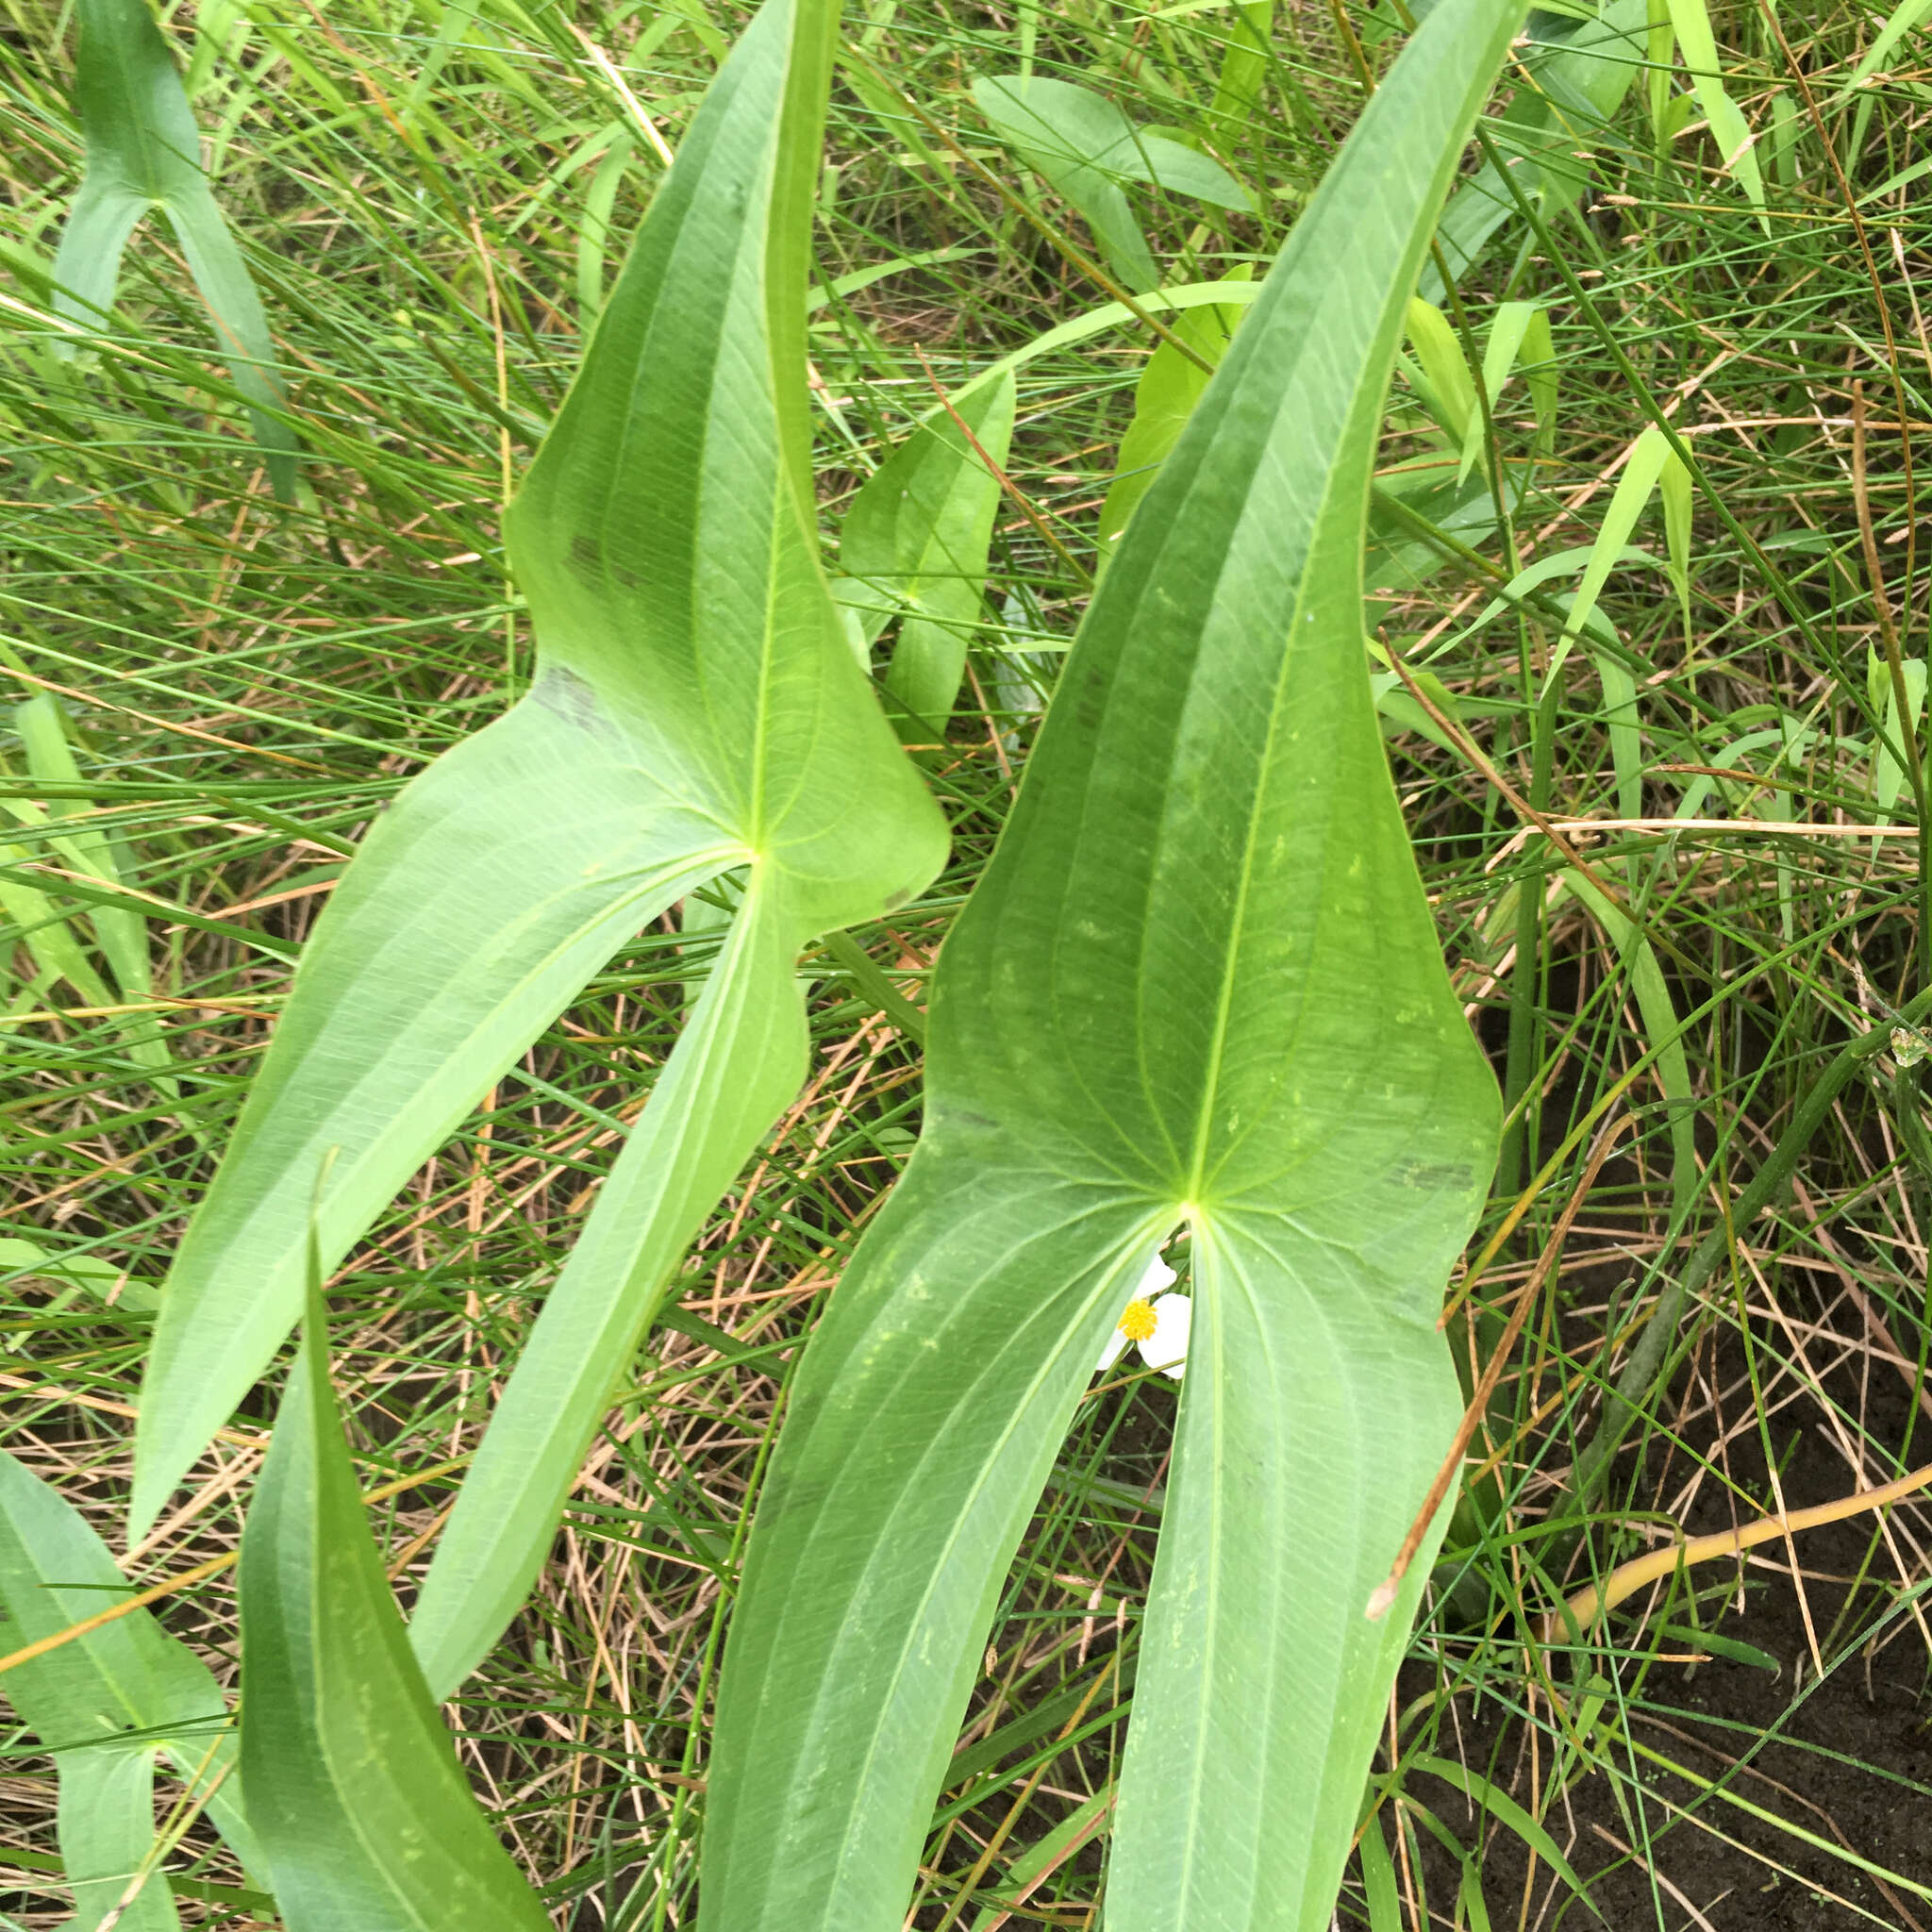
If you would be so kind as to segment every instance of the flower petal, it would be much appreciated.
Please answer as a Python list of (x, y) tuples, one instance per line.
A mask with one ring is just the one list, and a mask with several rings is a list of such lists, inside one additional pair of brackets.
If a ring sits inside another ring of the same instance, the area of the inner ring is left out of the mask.
[(1157, 1255), (1150, 1262), (1131, 1298), (1152, 1301), (1174, 1284), (1177, 1277), (1174, 1272)]
[(1153, 1303), (1156, 1324), (1154, 1334), (1139, 1344), (1141, 1355), (1149, 1366), (1162, 1371), (1177, 1381), (1182, 1376), (1191, 1325), (1191, 1300), (1187, 1294), (1164, 1294)]
[(1103, 1372), (1112, 1367), (1128, 1344), (1128, 1339), (1117, 1324), (1110, 1332), (1098, 1360), (1096, 1373)]

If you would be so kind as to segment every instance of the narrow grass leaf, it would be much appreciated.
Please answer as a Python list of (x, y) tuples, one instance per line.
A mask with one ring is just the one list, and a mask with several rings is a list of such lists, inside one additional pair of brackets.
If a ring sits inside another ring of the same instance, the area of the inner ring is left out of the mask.
[(1432, 1541), (1382, 1621), (1365, 1615), (1452, 1436), (1463, 1405), (1437, 1317), (1441, 1281), (1479, 1210), (1496, 1154), (1497, 1091), (1450, 989), (1381, 746), (1361, 637), (1361, 538), (1391, 365), (1428, 234), (1520, 15), (1506, 0), (1441, 0), (1383, 82), (1288, 245), (1116, 554), (1074, 646), (998, 853), (949, 939), (934, 981), (926, 1121), (918, 1150), (808, 1345), (757, 1522), (728, 1643), (708, 1790), (703, 1894), (710, 1932), (890, 1932), (898, 1925), (1002, 1577), (1104, 1344), (1153, 1254), (1178, 1225), (1191, 1231), (1194, 1321), (1124, 1764), (1106, 1910), (1117, 1932), (1327, 1926)]
[(1706, 0), (1669, 0), (1669, 17), (1698, 102), (1703, 108), (1720, 154), (1722, 166), (1737, 181), (1758, 212), (1768, 236), (1771, 232), (1769, 218), (1764, 215), (1765, 192), (1755, 148), (1755, 134), (1726, 87)]
[(1673, 1184), (1677, 1205), (1682, 1207), (1698, 1179), (1694, 1128), (1697, 1102), (1683, 1038), (1683, 1028), (1656, 952), (1640, 928), (1589, 879), (1572, 868), (1560, 874), (1564, 885), (1588, 909), (1611, 941), (1629, 974), (1645, 1036), (1657, 1058), (1657, 1076), (1664, 1094), (1673, 1149)]
[(1493, 1783), (1457, 1761), (1425, 1755), (1405, 1760), (1408, 1769), (1439, 1777), (1465, 1794), (1536, 1854), (1587, 1905), (1589, 1896), (1582, 1881), (1549, 1832), (1514, 1800)]
[(1455, 441), (1464, 441), (1478, 414), (1475, 389), (1459, 340), (1448, 317), (1433, 304), (1417, 296), (1408, 305), (1406, 328), (1440, 420)]
[[(1482, 391), (1491, 414), (1519, 356), (1524, 353), (1534, 321), (1544, 313), (1535, 303), (1512, 301), (1500, 304), (1492, 318), (1485, 343), (1481, 377)], [(1458, 483), (1466, 478), (1482, 453), (1484, 416), (1479, 409), (1472, 416), (1463, 440), (1457, 475)]]
[[(1638, 520), (1667, 466), (1681, 463), (1661, 430), (1654, 424), (1647, 426), (1628, 449), (1616, 486), (1592, 545), (1559, 644), (1552, 656), (1548, 676), (1554, 679), (1567, 658), (1577, 632), (1590, 623), (1607, 577), (1623, 559)], [(1603, 690), (1621, 816), (1637, 817), (1641, 811), (1641, 756), (1636, 684), (1623, 659), (1608, 650), (1592, 653)]]

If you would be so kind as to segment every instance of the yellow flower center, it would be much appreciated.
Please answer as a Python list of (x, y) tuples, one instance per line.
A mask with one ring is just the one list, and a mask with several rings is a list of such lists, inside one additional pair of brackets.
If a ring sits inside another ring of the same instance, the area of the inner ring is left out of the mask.
[(1145, 1299), (1137, 1299), (1129, 1304), (1118, 1324), (1119, 1330), (1130, 1342), (1143, 1342), (1156, 1333), (1157, 1319), (1153, 1304)]

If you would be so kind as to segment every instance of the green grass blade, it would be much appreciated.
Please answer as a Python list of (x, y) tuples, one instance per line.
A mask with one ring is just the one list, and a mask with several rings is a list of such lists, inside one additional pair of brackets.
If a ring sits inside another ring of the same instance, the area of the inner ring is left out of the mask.
[(1194, 1229), (1195, 1334), (1127, 1749), (1107, 1910), (1116, 1929), (1326, 1926), (1422, 1566), (1384, 1622), (1364, 1615), (1444, 1452), (1462, 1401), (1435, 1318), (1437, 1290), (1479, 1208), (1497, 1144), (1496, 1090), (1450, 991), (1381, 747), (1361, 649), (1361, 536), (1389, 371), (1430, 227), (1519, 16), (1498, 0), (1443, 0), (1391, 73), (1295, 232), (1111, 564), (1072, 653), (1004, 840), (947, 944), (935, 980), (926, 1131), (808, 1349), (758, 1521), (728, 1647), (708, 1798), (704, 1900), (713, 1931), (895, 1928), (1000, 1578), (1110, 1325), (1156, 1243), (1178, 1223)]
[[(1562, 637), (1553, 656), (1548, 676), (1555, 677), (1568, 655), (1577, 632), (1589, 625), (1610, 573), (1624, 558), (1638, 520), (1667, 466), (1680, 463), (1662, 432), (1654, 425), (1647, 426), (1627, 451), (1623, 471), (1591, 550)], [(1641, 816), (1642, 764), (1637, 684), (1621, 658), (1607, 650), (1591, 653), (1603, 690), (1621, 816)]]
[(959, 693), (970, 631), (979, 613), (992, 529), (1003, 489), (991, 464), (1005, 467), (1010, 444), (1017, 390), (1008, 372), (962, 401), (929, 413), (860, 490), (847, 514), (841, 543), (839, 597), (858, 614), (869, 643), (895, 612), (905, 614), (884, 683), (899, 727), (909, 741), (929, 742), (942, 732)]
[(209, 315), (236, 387), (250, 401), (253, 434), (265, 451), (277, 495), (293, 494), (296, 439), (278, 412), (287, 408), (267, 322), (250, 275), (212, 194), (199, 159), (200, 135), (172, 54), (144, 0), (78, 0), (79, 38), (75, 89), (87, 153), (87, 169), (55, 262), (55, 312), (92, 330), (112, 308), (124, 246), (147, 207), (166, 210)]
[[(260, 1851), (242, 1807), (225, 1701), (208, 1667), (143, 1608), (124, 1615), (7, 1672), (3, 1687), (20, 1716), (61, 1760), (62, 1838), (72, 1879), (132, 1869), (125, 1860), (130, 1849), (137, 1863), (154, 1838), (153, 1809), (142, 1812), (138, 1841), (132, 1825), (115, 1841), (106, 1807), (126, 1801), (133, 1773), (98, 1771), (100, 1764), (137, 1756), (150, 1768), (158, 1749), (199, 1793), (213, 1789), (207, 1811), (243, 1864), (260, 1870)], [(7, 1613), (0, 1647), (11, 1652), (55, 1635), (108, 1608), (131, 1589), (108, 1549), (79, 1513), (9, 1454), (0, 1450), (0, 1606)], [(82, 1783), (75, 1803), (106, 1863), (66, 1846), (69, 1776)], [(138, 1733), (140, 1747), (118, 1741)], [(166, 1884), (157, 1878), (154, 1890), (164, 1898)]]
[(1702, 107), (1720, 153), (1722, 168), (1735, 178), (1757, 211), (1768, 236), (1772, 230), (1764, 213), (1765, 192), (1755, 147), (1756, 135), (1725, 85), (1706, 0), (1668, 0), (1671, 24), (1691, 78), (1698, 104)]
[[(51, 692), (42, 692), (14, 708), (14, 720), (32, 778), (62, 787), (63, 794), (46, 805), (46, 816), (54, 821), (72, 816), (83, 792), (83, 780), (64, 729), (58, 699)], [(95, 906), (91, 921), (124, 1000), (143, 1000), (152, 991), (146, 919), (132, 907)], [(97, 831), (77, 828), (53, 842), (76, 872), (111, 889), (126, 884), (111, 842)]]
[(281, 1912), (291, 1932), (463, 1932), (478, 1926), (544, 1932), (551, 1921), (478, 1810), (413, 1657), (369, 1527), (328, 1380), (325, 1311), (316, 1291), (243, 1534), (239, 1573), (243, 1652), (242, 1753), (251, 1814)]

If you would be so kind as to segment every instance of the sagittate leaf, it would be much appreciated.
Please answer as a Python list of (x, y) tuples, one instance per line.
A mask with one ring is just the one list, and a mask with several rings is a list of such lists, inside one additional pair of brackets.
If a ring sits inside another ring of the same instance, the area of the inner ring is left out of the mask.
[(728, 1641), (708, 1796), (703, 1895), (711, 1928), (897, 1928), (1000, 1584), (1100, 1350), (1151, 1255), (1178, 1224), (1190, 1230), (1195, 1315), (1124, 1763), (1106, 1909), (1113, 1932), (1326, 1927), (1430, 1545), (1381, 1621), (1366, 1615), (1454, 1433), (1462, 1400), (1436, 1319), (1446, 1268), (1475, 1220), (1494, 1160), (1500, 1111), (1494, 1083), (1452, 996), (1381, 747), (1360, 634), (1362, 532), (1390, 369), (1430, 228), (1520, 14), (1510, 0), (1441, 0), (1390, 73), (1295, 231), (1112, 561), (1069, 658), (1004, 840), (944, 950), (936, 977), (924, 1136), (808, 1346), (759, 1510)]
[[(124, 1906), (116, 1926), (165, 1932), (178, 1924), (165, 1877), (157, 1873), (129, 1898), (129, 1882), (151, 1854), (155, 1836), (153, 1793), (156, 1753), (165, 1753), (243, 1863), (260, 1869), (260, 1852), (241, 1806), (225, 1701), (210, 1671), (186, 1645), (167, 1634), (148, 1610), (133, 1610), (11, 1668), (0, 1680), (0, 1690), (54, 1757), (59, 1781), (58, 1835), (67, 1877), (75, 1891), (76, 1927), (88, 1932)], [(132, 1590), (108, 1549), (82, 1516), (8, 1452), (0, 1453), (0, 1654), (20, 1651), (111, 1608)]]
[(857, 616), (869, 645), (895, 613), (905, 615), (884, 681), (895, 723), (908, 741), (928, 741), (942, 732), (959, 691), (972, 627), (979, 614), (992, 528), (1002, 493), (998, 470), (1007, 464), (1017, 391), (1010, 372), (928, 414), (859, 491), (847, 514), (841, 537), (838, 596)]
[(125, 245), (147, 209), (158, 207), (166, 214), (209, 314), (235, 389), (247, 400), (255, 439), (266, 452), (276, 493), (286, 499), (293, 492), (295, 436), (279, 415), (287, 407), (266, 319), (249, 272), (220, 211), (199, 159), (199, 134), (174, 58), (144, 0), (78, 0), (77, 102), (86, 145), (86, 170), (54, 262), (55, 312), (90, 330), (99, 327), (112, 308)]
[(145, 1522), (283, 1342), (302, 1302), (310, 1199), (325, 1274), (475, 1101), (627, 938), (696, 886), (741, 870), (742, 894), (700, 1000), (526, 1344), (425, 1580), (411, 1631), (433, 1691), (443, 1697), (500, 1632), (529, 1587), (588, 1444), (686, 1245), (803, 1080), (808, 1044), (795, 960), (809, 937), (900, 905), (938, 871), (945, 830), (851, 654), (818, 558), (804, 356), (806, 254), (834, 24), (827, 0), (772, 0), (714, 82), (604, 310), (591, 352), (507, 520), (509, 558), (527, 597), (539, 650), (534, 687), (507, 715), (423, 773), (377, 824), (332, 894), (219, 1174), (186, 1236), (166, 1289), (142, 1398), (134, 1514)]
[(551, 1920), (478, 1809), (414, 1659), (366, 1519), (328, 1379), (325, 1312), (316, 1293), (244, 1530), (239, 1569), (242, 1643), (242, 1754), (252, 1822), (260, 1839), (272, 1885), (290, 1932), (547, 1932)]
[(1143, 235), (1118, 183), (1124, 180), (1157, 184), (1167, 191), (1248, 212), (1252, 197), (1217, 161), (1178, 142), (1140, 130), (1116, 105), (1084, 88), (1028, 75), (983, 76), (973, 85), (974, 102), (1001, 140), (1008, 144), (1086, 219), (1107, 261), (1133, 293), (1155, 288), (1159, 276)]

